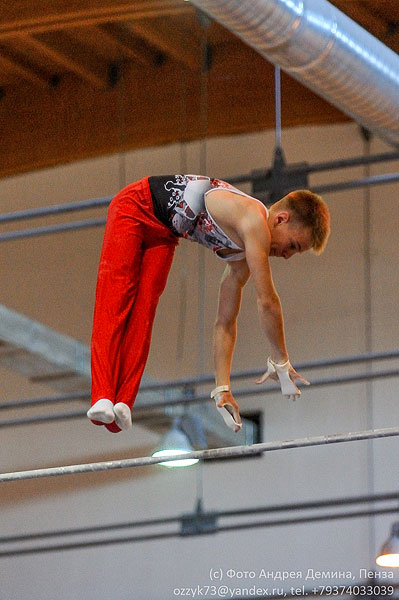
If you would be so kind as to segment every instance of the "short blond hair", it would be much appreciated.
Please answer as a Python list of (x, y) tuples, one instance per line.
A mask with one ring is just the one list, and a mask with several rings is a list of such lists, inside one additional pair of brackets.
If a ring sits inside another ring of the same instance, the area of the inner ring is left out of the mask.
[(328, 208), (325, 202), (320, 195), (314, 193), (309, 190), (296, 190), (291, 192), (280, 201), (287, 209), (291, 214), (294, 222), (310, 229), (311, 234), (312, 248), (316, 254), (322, 253), (326, 246), (328, 238), (330, 234), (330, 216)]

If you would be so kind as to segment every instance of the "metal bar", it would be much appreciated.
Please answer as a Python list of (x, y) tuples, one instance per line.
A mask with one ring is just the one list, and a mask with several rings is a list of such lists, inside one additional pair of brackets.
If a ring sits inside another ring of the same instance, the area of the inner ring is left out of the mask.
[(180, 532), (167, 532), (163, 533), (147, 534), (124, 538), (122, 537), (115, 538), (80, 542), (76, 543), (54, 545), (50, 546), (31, 548), (26, 548), (14, 550), (9, 550), (0, 552), (0, 558), (6, 558), (18, 555), (27, 555), (60, 551), (72, 550), (76, 550), (89, 547), (102, 547), (110, 545), (121, 544), (145, 541), (151, 541), (176, 537), (180, 537)]
[[(19, 555), (28, 555), (70, 550), (76, 550), (89, 547), (101, 547), (109, 545), (130, 544), (139, 542), (184, 537), (188, 535), (207, 535), (201, 532), (194, 534), (185, 534), (180, 531), (170, 531), (172, 532), (153, 533), (126, 537), (108, 538), (97, 540), (87, 540), (79, 542), (65, 544), (55, 544), (47, 546), (40, 546), (10, 550), (0, 551), (0, 558), (7, 558)], [(334, 520), (360, 518), (397, 513), (399, 508), (394, 508), (378, 509), (363, 511), (356, 511), (345, 513), (317, 515), (312, 516), (284, 519), (278, 519), (263, 521), (257, 521), (245, 523), (230, 524), (222, 526), (218, 526), (214, 533), (218, 533), (263, 527), (289, 526)]]
[[(393, 492), (391, 493), (337, 498), (307, 502), (287, 504), (272, 505), (264, 507), (254, 507), (247, 509), (240, 509), (225, 511), (219, 511), (216, 513), (218, 517), (223, 517), (242, 516), (267, 513), (300, 511), (305, 510), (315, 510), (336, 507), (351, 506), (355, 504), (374, 504), (377, 502), (397, 502), (399, 499), (399, 492)], [(396, 510), (399, 510), (399, 506), (396, 504)]]
[[(304, 370), (340, 366), (359, 363), (367, 361), (373, 361), (394, 359), (399, 357), (399, 350), (392, 350), (383, 352), (376, 352), (358, 355), (350, 355), (342, 357), (322, 359), (309, 362), (295, 363), (296, 370)], [(212, 383), (214, 380), (214, 375), (206, 375), (193, 378), (184, 378), (170, 382), (161, 382), (146, 384), (140, 387), (140, 391), (155, 391), (161, 389), (166, 389), (176, 387), (192, 386), (202, 384)], [(257, 377), (265, 371), (258, 369), (257, 370), (237, 371), (230, 376), (234, 379), (239, 379)]]
[(242, 529), (248, 529), (262, 527), (289, 526), (301, 524), (353, 518), (367, 517), (386, 514), (399, 513), (399, 507), (390, 507), (392, 508), (378, 509), (373, 509), (361, 511), (355, 511), (344, 513), (317, 515), (285, 519), (278, 519), (263, 521), (255, 521), (252, 523), (246, 523), (230, 524), (218, 527), (216, 532), (236, 531)]
[(281, 74), (280, 67), (276, 65), (275, 68), (275, 139), (276, 147), (282, 148), (282, 130), (281, 107)]
[(0, 214), (0, 223), (3, 223), (46, 216), (96, 208), (108, 206), (112, 199), (112, 195), (111, 197), (106, 197), (75, 202), (42, 207)]
[[(263, 507), (256, 507), (244, 509), (238, 509), (226, 511), (211, 511), (216, 518), (237, 517), (262, 514), (268, 514), (278, 512), (293, 512), (307, 510), (313, 510), (338, 507), (340, 509), (345, 506), (357, 504), (374, 504), (377, 502), (390, 502), (399, 500), (399, 492), (385, 494), (378, 494), (370, 496), (344, 497), (320, 501), (291, 504), (272, 505)], [(164, 525), (181, 522), (181, 516), (174, 517), (164, 517), (153, 519), (146, 519), (139, 521), (132, 521), (93, 526), (54, 530), (50, 531), (35, 532), (19, 535), (11, 535), (0, 537), (0, 544), (18, 543), (39, 540), (50, 539), (58, 537), (68, 537), (78, 535), (103, 533), (117, 530)], [(399, 510), (396, 505), (395, 510)]]
[[(3, 242), (68, 231), (78, 230), (88, 228), (105, 225), (107, 219), (105, 218), (89, 219), (85, 220), (21, 230), (7, 232), (0, 234), (0, 242)], [(399, 173), (393, 173), (384, 175), (378, 175), (356, 180), (312, 187), (312, 191), (316, 193), (328, 193), (352, 189), (360, 187), (385, 184), (399, 181)], [(0, 216), (0, 222), (4, 222), (26, 218), (30, 213), (33, 217), (51, 213), (52, 207), (45, 207), (42, 209), (38, 209), (38, 214), (32, 214), (35, 211), (21, 211), (21, 213), (8, 213)], [(238, 183), (252, 180), (252, 175), (241, 176), (228, 178), (230, 183)], [(68, 205), (54, 205), (58, 212), (69, 212)], [(79, 203), (73, 203), (71, 210), (78, 210)], [(92, 202), (96, 203), (107, 199), (98, 199), (100, 200), (88, 201), (89, 204)], [(92, 206), (87, 205), (82, 208), (91, 208)]]
[(246, 446), (237, 446), (196, 451), (185, 454), (178, 454), (168, 457), (144, 457), (66, 466), (54, 467), (0, 474), (0, 482), (18, 481), (46, 477), (60, 476), (128, 468), (147, 466), (180, 459), (180, 460), (192, 458), (207, 460), (245, 456), (257, 455), (265, 452), (340, 443), (390, 437), (399, 436), (399, 428), (392, 428), (368, 430), (341, 434), (332, 434), (281, 441), (260, 443)]
[[(340, 384), (356, 383), (369, 380), (395, 377), (399, 376), (399, 370), (390, 370), (371, 373), (367, 373), (343, 376), (332, 378), (327, 378), (311, 381), (311, 388)], [(169, 400), (164, 403), (153, 402), (153, 403), (148, 402), (145, 406), (141, 406), (137, 410), (143, 411), (152, 409), (163, 406), (175, 406), (181, 404), (189, 404), (209, 400), (209, 394), (202, 394), (182, 399), (174, 400)], [(238, 389), (234, 391), (234, 396), (239, 397), (261, 394), (267, 394), (279, 392), (281, 391), (279, 386), (275, 385), (268, 387), (258, 386), (245, 389)], [(259, 375), (263, 372), (258, 372), (257, 375)], [(298, 387), (303, 387), (300, 383)]]
[(95, 218), (81, 221), (71, 222), (34, 228), (29, 229), (12, 231), (0, 234), (0, 242), (4, 242), (18, 239), (27, 238), (68, 231), (105, 225), (106, 221), (106, 218)]
[(69, 413), (56, 413), (49, 415), (41, 415), (35, 416), (19, 419), (12, 419), (0, 421), (0, 428), (1, 428), (30, 425), (37, 425), (52, 422), (58, 421), (80, 419), (87, 416), (86, 413), (88, 411), (77, 411)]
[(399, 152), (388, 152), (374, 155), (370, 155), (330, 161), (309, 164), (307, 170), (308, 173), (337, 169), (368, 165), (376, 163), (399, 160)]
[(328, 184), (312, 187), (312, 192), (320, 194), (334, 192), (368, 186), (385, 184), (399, 181), (399, 173), (392, 173), (384, 175), (379, 175), (367, 177), (360, 179), (332, 184)]
[[(350, 355), (342, 357), (322, 359), (315, 361), (309, 362), (295, 363), (296, 370), (306, 370), (322, 368), (327, 368), (372, 361), (387, 360), (399, 358), (399, 350), (389, 350), (391, 351), (376, 352), (358, 355)], [(0, 410), (17, 409), (76, 400), (87, 400), (90, 396), (90, 392), (76, 392), (78, 393), (43, 397), (38, 398), (5, 402), (0, 404)], [(177, 379), (173, 381), (165, 382), (145, 383), (140, 386), (140, 392), (156, 391), (168, 389), (190, 387), (211, 383), (215, 380), (213, 375), (203, 375), (192, 378)], [(234, 380), (257, 377), (263, 373), (263, 370), (254, 370), (240, 371), (232, 373), (231, 378)], [(342, 377), (337, 380), (319, 380), (318, 385), (324, 385), (328, 382), (340, 382), (345, 381)], [(382, 372), (382, 377), (398, 375), (397, 371)], [(373, 373), (371, 378), (378, 378), (380, 373)], [(274, 391), (278, 388), (268, 388), (263, 391)], [(312, 382), (312, 386), (318, 383)]]
[[(50, 415), (42, 415), (18, 419), (13, 419), (0, 421), (0, 428), (28, 425), (42, 424), (48, 422), (53, 422), (59, 420), (68, 420), (86, 417), (86, 411), (78, 411), (69, 413), (57, 413)], [(143, 421), (149, 419), (146, 413), (152, 410), (167, 407), (183, 405), (187, 406), (193, 404), (209, 401), (209, 394), (201, 394), (181, 399), (158, 402), (148, 403), (135, 409), (135, 422)], [(355, 383), (369, 380), (394, 377), (399, 376), (399, 370), (385, 371), (374, 373), (362, 374), (343, 376), (338, 378), (322, 379), (311, 382), (312, 387), (320, 387), (329, 385)], [(239, 389), (234, 392), (235, 397), (241, 397), (262, 394), (278, 393), (281, 389), (277, 386), (272, 386), (267, 388), (260, 386), (244, 389)], [(35, 401), (33, 399), (30, 406), (33, 406)], [(89, 397), (88, 393), (85, 397)]]
[[(108, 206), (114, 196), (108, 196), (99, 198), (82, 201), (54, 205), (0, 214), (0, 223), (4, 223), (58, 214), (103, 207)], [(387, 152), (368, 156), (363, 156), (309, 164), (304, 167), (305, 172), (309, 173), (350, 167), (396, 160), (399, 160), (399, 152)], [(225, 178), (231, 183), (247, 182), (252, 180), (252, 174), (246, 174)]]
[(77, 535), (82, 535), (102, 533), (115, 530), (130, 529), (138, 527), (145, 527), (163, 525), (167, 525), (173, 523), (179, 523), (181, 517), (164, 517), (164, 518), (141, 520), (143, 521), (134, 521), (87, 527), (83, 527), (32, 533), (14, 536), (8, 536), (0, 537), (0, 544), (18, 543), (36, 540), (49, 539), (57, 537), (67, 537)]
[[(388, 152), (367, 156), (363, 156), (315, 163), (305, 164), (303, 166), (303, 172), (309, 174), (317, 172), (343, 168), (347, 168), (383, 162), (387, 162), (395, 160), (399, 160), (399, 152)], [(230, 177), (226, 178), (231, 184), (235, 184), (252, 182), (254, 177), (252, 173), (249, 173)], [(265, 169), (265, 175), (268, 169)]]
[(43, 397), (0, 403), (0, 410), (12, 410), (31, 407), (36, 406), (54, 404), (61, 403), (69, 401), (79, 401), (88, 399), (90, 396), (90, 392), (79, 392), (72, 394), (73, 393), (60, 395)]

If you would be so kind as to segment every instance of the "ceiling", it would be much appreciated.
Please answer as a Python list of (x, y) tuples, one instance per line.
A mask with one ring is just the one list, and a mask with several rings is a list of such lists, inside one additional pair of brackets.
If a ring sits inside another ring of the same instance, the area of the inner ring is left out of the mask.
[[(221, 26), (202, 17), (190, 3), (182, 0), (45, 0), (0, 0), (0, 177), (80, 159), (124, 150), (224, 134), (247, 132), (274, 127), (274, 67)], [(282, 80), (282, 127), (347, 121), (348, 117), (283, 73)], [(334, 0), (333, 4), (395, 51), (399, 52), (399, 1), (392, 0)]]

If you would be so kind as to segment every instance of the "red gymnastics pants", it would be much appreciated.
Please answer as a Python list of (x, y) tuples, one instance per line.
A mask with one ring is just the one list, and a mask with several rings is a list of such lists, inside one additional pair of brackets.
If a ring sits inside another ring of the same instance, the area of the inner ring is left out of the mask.
[[(166, 284), (178, 239), (154, 216), (152, 200), (147, 177), (138, 182), (130, 185), (117, 194), (110, 204), (99, 266), (95, 303), (91, 348), (92, 390), (92, 405), (100, 399), (107, 398), (114, 403), (125, 402), (131, 409), (135, 400), (149, 352), (152, 329), (157, 304)], [(119, 427), (114, 423), (104, 425), (110, 432), (120, 432)], [(100, 426), (104, 423), (92, 421)]]

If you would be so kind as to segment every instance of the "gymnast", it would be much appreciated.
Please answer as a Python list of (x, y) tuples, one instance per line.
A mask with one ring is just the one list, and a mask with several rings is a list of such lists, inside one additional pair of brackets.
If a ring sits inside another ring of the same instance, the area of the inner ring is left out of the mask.
[(236, 432), (242, 427), (239, 408), (230, 388), (230, 375), (243, 287), (251, 276), (256, 288), (258, 313), (262, 329), (270, 345), (270, 355), (266, 363), (266, 370), (256, 383), (272, 379), (280, 383), (282, 395), (295, 400), (301, 393), (295, 382), (308, 383), (291, 365), (286, 346), (281, 303), (273, 283), (268, 257), (288, 258), (311, 249), (318, 255), (324, 250), (330, 231), (329, 211), (321, 197), (307, 190), (295, 190), (268, 208), (261, 202), (223, 181), (195, 175), (148, 176), (122, 189), (110, 203), (98, 272), (91, 346), (92, 403), (87, 415), (95, 425), (104, 425), (111, 433), (129, 429), (132, 425), (131, 412), (148, 356), (152, 329), (157, 304), (165, 286), (179, 237), (197, 242), (213, 251), (226, 265), (220, 284), (218, 310), (214, 330), (214, 348), (215, 388), (210, 394), (227, 425)]

